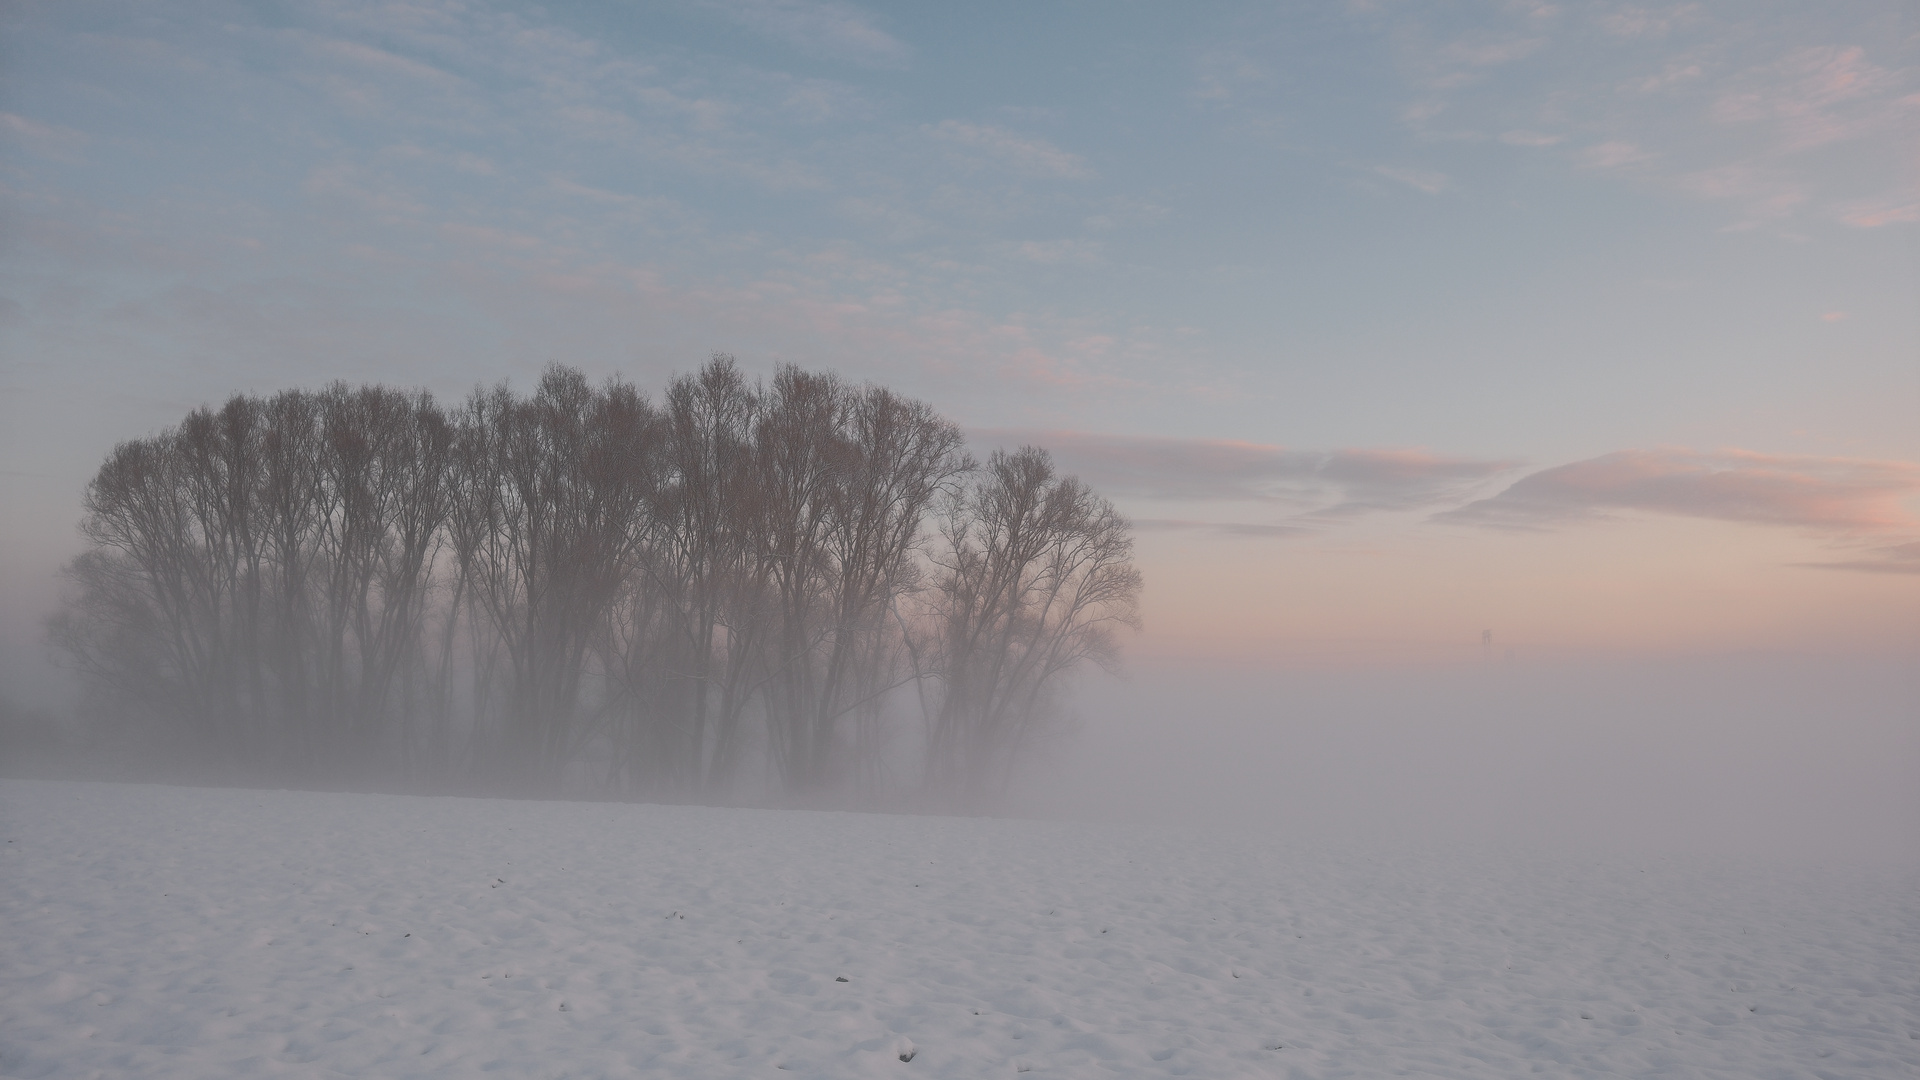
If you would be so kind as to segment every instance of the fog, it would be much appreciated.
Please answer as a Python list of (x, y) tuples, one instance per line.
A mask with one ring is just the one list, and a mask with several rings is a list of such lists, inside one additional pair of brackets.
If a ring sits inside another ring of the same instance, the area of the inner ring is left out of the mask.
[[(1139, 635), (1136, 601), (1157, 566), (1135, 556), (1128, 518), (1037, 446), (971, 459), (956, 428), (923, 403), (790, 367), (763, 385), (721, 358), (672, 382), (656, 410), (635, 387), (554, 366), (528, 399), (499, 386), (453, 411), (381, 386), (234, 398), (152, 438), (119, 445), (88, 489), (85, 552), (68, 564), (63, 610), (46, 622), (40, 660), (13, 648), (0, 669), (0, 772), (33, 776), (1001, 815), (1161, 824), (1343, 842), (1481, 842), (1905, 862), (1920, 858), (1920, 679), (1910, 657), (1776, 652), (1608, 655), (1529, 647), (1431, 651), (1443, 661), (1257, 663), (1258, 640), (1238, 642), (1234, 659), (1193, 659), (1192, 634)], [(11, 606), (0, 640), (38, 640), (43, 613)], [(12, 572), (9, 596), (37, 595)]]
[(1184, 663), (1141, 664), (1128, 679), (1089, 682), (1079, 700), (1083, 726), (1054, 781), (1028, 789), (1028, 812), (1210, 827), (1247, 827), (1303, 839), (1404, 842), (1457, 841), (1612, 848), (1671, 854), (1713, 851), (1804, 860), (1913, 860), (1920, 856), (1920, 731), (1913, 664), (1900, 660), (1739, 654), (1712, 658), (1509, 659), (1459, 666), (1292, 670)]
[[(1899, 659), (1740, 655), (1708, 658), (1508, 659), (1473, 665), (1295, 669), (1142, 661), (1126, 677), (1088, 676), (1076, 684), (1073, 730), (1055, 736), (997, 814), (1248, 831), (1300, 841), (1372, 844), (1460, 843), (1623, 850), (1653, 854), (1721, 853), (1805, 862), (1920, 862), (1920, 731), (1914, 666)], [(17, 731), (9, 742), (3, 771), (14, 776), (110, 775), (123, 779), (177, 777), (179, 767), (133, 767), (106, 748), (92, 759), (21, 742)], [(220, 781), (223, 775), (201, 769), (195, 779)]]

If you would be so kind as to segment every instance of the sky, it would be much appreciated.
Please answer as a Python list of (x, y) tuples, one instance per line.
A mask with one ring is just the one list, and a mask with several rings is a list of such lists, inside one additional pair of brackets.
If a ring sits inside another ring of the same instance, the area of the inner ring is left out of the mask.
[(361, 380), (427, 387), (449, 401), (502, 378), (527, 388), (549, 360), (655, 387), (722, 350), (759, 375), (786, 361), (884, 383), (934, 403), (981, 448), (1037, 442), (1136, 520), (1146, 629), (1127, 646), (1140, 670), (1222, 663), (1241, 671), (1743, 655), (1920, 658), (1920, 11), (1909, 2), (1612, 4), (1510, 2), (875, 4), (777, 0), (564, 3), (15, 0), (0, 12), (0, 681), (24, 699), (53, 697), (38, 620), (55, 605), (86, 481), (115, 441), (148, 435), (228, 393)]

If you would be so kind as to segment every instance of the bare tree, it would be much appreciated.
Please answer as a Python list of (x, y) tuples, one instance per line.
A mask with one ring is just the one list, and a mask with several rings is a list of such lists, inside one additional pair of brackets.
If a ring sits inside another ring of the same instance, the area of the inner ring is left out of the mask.
[(995, 451), (981, 475), (945, 507), (934, 604), (937, 636), (932, 663), (943, 689), (927, 735), (927, 783), (938, 797), (962, 800), (1004, 790), (1041, 724), (1062, 676), (1087, 661), (1110, 667), (1119, 659), (1114, 629), (1139, 626), (1137, 603), (1142, 581), (1131, 561), (1132, 545), (1128, 521), (1075, 477), (1057, 477), (1048, 452), (1025, 446), (1014, 453)]
[(955, 427), (923, 402), (784, 366), (768, 384), (748, 383), (730, 357), (716, 356), (696, 373), (673, 380), (658, 411), (624, 381), (594, 387), (576, 370), (551, 365), (528, 397), (502, 386), (477, 389), (451, 419), (426, 395), (373, 386), (234, 397), (150, 438), (116, 446), (88, 488), (83, 529), (92, 547), (68, 566), (69, 601), (48, 628), (91, 690), (139, 730), (197, 746), (199, 756), (325, 776), (473, 775), (550, 788), (572, 777), (626, 790), (724, 796), (757, 759), (789, 795), (811, 801), (891, 790), (903, 684), (916, 682), (926, 723), (925, 782), (953, 799), (1003, 788), (1043, 721), (1064, 675), (1083, 662), (1114, 663), (1116, 627), (1135, 625), (1139, 582), (1124, 519), (1076, 479), (1056, 477), (1046, 452), (1027, 447), (976, 470)]
[(506, 660), (501, 761), (550, 783), (588, 734), (580, 710), (585, 660), (603, 631), (603, 621), (619, 594), (633, 555), (647, 535), (655, 414), (631, 384), (615, 381), (596, 392), (578, 370), (550, 365), (530, 399), (518, 399), (504, 386), (473, 394), (459, 424), (453, 536), (468, 588), (500, 644)]
[(818, 785), (844, 779), (835, 770), (852, 770), (859, 785), (871, 790), (878, 785), (886, 742), (880, 712), (887, 693), (913, 677), (890, 616), (897, 600), (921, 582), (919, 556), (925, 515), (937, 496), (950, 490), (955, 478), (972, 467), (958, 429), (924, 403), (903, 398), (884, 388), (869, 386), (849, 395), (827, 528), (822, 538), (824, 583), (821, 618), (825, 631), (811, 700), (804, 702), (808, 730), (803, 743), (809, 756), (802, 774)]
[(85, 531), (97, 546), (68, 569), (78, 593), (73, 607), (55, 625), (55, 636), (97, 686), (121, 685), (215, 741), (226, 754), (310, 771), (343, 754), (361, 757), (392, 728), (393, 687), (417, 657), (429, 566), (446, 512), (443, 475), (447, 427), (429, 398), (370, 388), (355, 393), (337, 386), (322, 396), (291, 390), (265, 401), (237, 395), (218, 410), (196, 410), (176, 430), (117, 449), (90, 486)]
[[(259, 658), (253, 677), (260, 686), (261, 722), (273, 724), (283, 755), (308, 768), (329, 748), (333, 734), (316, 715), (315, 682), (320, 673), (315, 605), (323, 606), (320, 534), (332, 516), (323, 462), (324, 447), (319, 404), (313, 394), (288, 390), (257, 406), (262, 417), (254, 527), (258, 550), (248, 607), (259, 612), (248, 617), (249, 638)], [(266, 695), (268, 685), (273, 687), (271, 702)]]
[(641, 546), (623, 605), (613, 623), (608, 669), (615, 681), (623, 723), (616, 727), (614, 766), (624, 784), (642, 783), (683, 792), (723, 788), (740, 756), (742, 719), (752, 695), (750, 676), (765, 578), (751, 530), (758, 485), (752, 470), (751, 436), (759, 399), (729, 356), (717, 355), (696, 374), (677, 378), (669, 386), (663, 406), (662, 469), (648, 542)]
[(51, 628), (54, 641), (65, 649), (96, 688), (116, 692), (123, 707), (191, 733), (220, 755), (242, 754), (260, 742), (247, 723), (261, 695), (257, 672), (259, 549), (251, 529), (257, 467), (257, 403), (237, 397), (218, 413), (199, 409), (174, 430), (116, 447), (88, 487), (82, 530), (94, 548), (70, 564), (67, 573), (77, 595)]
[(315, 536), (316, 560), (325, 574), (324, 604), (316, 626), (318, 678), (316, 689), (329, 727), (351, 755), (364, 759), (384, 749), (401, 752), (404, 765), (410, 748), (405, 722), (413, 713), (406, 683), (416, 680), (422, 652), (434, 563), (451, 506), (447, 469), (453, 430), (429, 397), (378, 387), (352, 389), (337, 383), (320, 396), (324, 449), (321, 457), (327, 515)]
[(821, 590), (825, 575), (823, 540), (829, 527), (837, 480), (847, 454), (840, 434), (847, 396), (837, 378), (785, 366), (779, 369), (757, 419), (754, 444), (756, 470), (760, 485), (755, 531), (771, 582), (765, 684), (769, 742), (774, 766), (788, 790), (803, 790), (817, 784), (809, 704), (814, 701), (817, 675), (812, 656), (823, 635)]

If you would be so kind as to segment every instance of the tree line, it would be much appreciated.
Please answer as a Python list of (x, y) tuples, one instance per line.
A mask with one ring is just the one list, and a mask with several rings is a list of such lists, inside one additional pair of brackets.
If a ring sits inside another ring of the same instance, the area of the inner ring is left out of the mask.
[(550, 365), (530, 394), (485, 386), (451, 409), (425, 393), (375, 385), (235, 396), (151, 437), (115, 446), (85, 492), (86, 549), (67, 566), (68, 591), (49, 638), (71, 660), (106, 737), (307, 778), (477, 782), (529, 790), (592, 790), (659, 797), (722, 798), (766, 786), (805, 800), (919, 796), (949, 805), (1002, 791), (1058, 711), (1065, 677), (1080, 665), (1117, 663), (1116, 630), (1139, 625), (1129, 522), (1035, 446), (972, 459), (957, 428), (920, 400), (785, 365), (767, 382), (747, 380), (730, 357), (719, 357), (671, 381), (656, 403), (622, 379), (594, 385), (578, 370)]

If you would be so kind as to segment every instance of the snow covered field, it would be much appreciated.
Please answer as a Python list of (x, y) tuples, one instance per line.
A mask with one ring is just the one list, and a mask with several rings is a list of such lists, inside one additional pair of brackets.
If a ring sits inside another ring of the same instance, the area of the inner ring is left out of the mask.
[(0, 1075), (13, 1077), (600, 1076), (1361, 1076), (1913, 1077), (1920, 1074), (1920, 879), (1893, 868), (1832, 870), (1698, 860), (1289, 846), (1256, 838), (1019, 821), (3, 781), (0, 804)]

